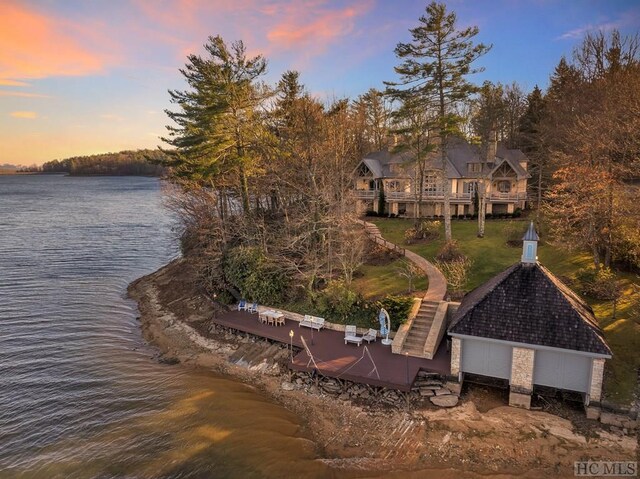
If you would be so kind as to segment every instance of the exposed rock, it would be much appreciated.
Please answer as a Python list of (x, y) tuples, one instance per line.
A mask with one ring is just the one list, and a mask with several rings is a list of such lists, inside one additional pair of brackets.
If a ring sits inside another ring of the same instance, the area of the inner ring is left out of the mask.
[(430, 389), (425, 388), (421, 388), (419, 392), (420, 396), (425, 397), (429, 397), (434, 396), (434, 392)]
[(439, 396), (430, 397), (430, 401), (435, 405), (442, 407), (453, 407), (457, 405), (459, 398), (455, 395), (443, 395)]
[(291, 391), (295, 389), (295, 385), (292, 383), (288, 382), (284, 381), (286, 382), (282, 382), (281, 386), (281, 390), (282, 389), (286, 391)]
[(441, 396), (450, 395), (451, 393), (452, 392), (445, 388), (441, 388), (439, 389), (434, 391), (436, 396)]

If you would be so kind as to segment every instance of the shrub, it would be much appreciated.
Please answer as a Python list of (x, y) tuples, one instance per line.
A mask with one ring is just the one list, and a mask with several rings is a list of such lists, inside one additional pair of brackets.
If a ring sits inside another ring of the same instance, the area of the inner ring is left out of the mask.
[(509, 221), (503, 230), (503, 234), (506, 239), (506, 245), (513, 247), (518, 247), (522, 245), (522, 238), (525, 232), (519, 222)]
[(409, 297), (404, 297), (389, 295), (378, 302), (380, 307), (384, 308), (389, 313), (391, 325), (391, 329), (396, 331), (407, 319), (413, 305), (413, 298)]
[(460, 298), (464, 295), (462, 291), (467, 282), (469, 272), (473, 263), (470, 259), (464, 257), (451, 261), (436, 261), (435, 264), (438, 269), (442, 271), (447, 280), (448, 285), (451, 287), (452, 298), (456, 299)]
[(591, 268), (579, 270), (576, 276), (581, 285), (581, 289), (583, 293), (593, 298), (603, 300), (615, 300), (619, 298), (621, 294), (621, 289), (617, 281), (614, 273), (608, 268), (602, 268), (597, 272)]
[(518, 218), (522, 216), (522, 209), (520, 208), (516, 208), (513, 213), (513, 218)]
[(288, 279), (277, 266), (270, 264), (260, 248), (239, 246), (228, 250), (223, 259), (223, 269), (226, 281), (238, 290), (245, 298), (262, 303), (275, 305), (280, 304), (284, 301), (285, 293), (288, 289), (289, 283)]
[(485, 215), (485, 219), (491, 219), (493, 218), (493, 214), (491, 213), (486, 213)]
[(342, 279), (330, 281), (318, 297), (318, 306), (321, 312), (327, 316), (334, 316), (344, 320), (349, 314), (358, 300), (358, 294), (350, 289)]
[(459, 243), (455, 240), (446, 243), (440, 250), (436, 256), (436, 259), (443, 262), (457, 261), (466, 259), (466, 257), (459, 248)]
[(372, 217), (378, 216), (378, 213), (373, 210), (368, 210), (365, 212), (365, 216)]
[(415, 228), (410, 228), (404, 231), (404, 240), (405, 244), (410, 244), (416, 239), (417, 233)]
[(407, 229), (404, 234), (404, 239), (406, 244), (410, 244), (414, 240), (433, 240), (439, 238), (441, 222), (437, 221), (422, 221), (421, 223), (414, 227)]

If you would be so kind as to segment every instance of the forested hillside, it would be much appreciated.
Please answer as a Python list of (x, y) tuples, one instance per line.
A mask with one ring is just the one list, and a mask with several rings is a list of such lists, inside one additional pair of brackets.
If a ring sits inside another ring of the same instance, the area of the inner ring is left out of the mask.
[(81, 156), (47, 162), (42, 165), (42, 172), (48, 173), (59, 172), (65, 172), (71, 175), (105, 175), (128, 176), (161, 176), (166, 169), (156, 163), (164, 158), (164, 153), (156, 150), (146, 150), (126, 151), (86, 156)]

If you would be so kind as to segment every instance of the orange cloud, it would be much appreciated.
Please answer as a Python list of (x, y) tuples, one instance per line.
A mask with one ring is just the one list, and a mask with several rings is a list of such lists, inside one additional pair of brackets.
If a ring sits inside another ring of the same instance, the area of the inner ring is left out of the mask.
[(30, 86), (29, 84), (25, 82), (17, 81), (6, 79), (1, 79), (0, 77), (0, 86), (10, 86), (23, 87)]
[(36, 93), (18, 92), (14, 91), (0, 90), (0, 97), (4, 96), (7, 97), (13, 97), (36, 98), (50, 98), (50, 96), (48, 95), (40, 94)]
[[(308, 5), (301, 5), (297, 3), (290, 5), (285, 14), (285, 19), (267, 32), (267, 39), (278, 49), (305, 49), (307, 53), (317, 54), (323, 52), (332, 43), (354, 31), (356, 18), (370, 9), (372, 5), (372, 1), (361, 1), (337, 10), (323, 9), (320, 3), (316, 3), (315, 8), (308, 8)], [(270, 9), (269, 14), (277, 14), (277, 10)]]
[(38, 113), (31, 111), (15, 111), (10, 113), (10, 117), (11, 116), (15, 118), (28, 119), (34, 119), (38, 117)]
[(10, 1), (0, 2), (0, 30), (4, 39), (0, 44), (0, 78), (4, 85), (10, 82), (15, 86), (15, 79), (42, 78), (53, 76), (72, 76), (94, 74), (102, 71), (111, 57), (88, 48), (87, 44), (92, 42), (91, 35), (92, 29), (90, 25), (79, 26), (50, 15), (46, 15), (21, 4)]

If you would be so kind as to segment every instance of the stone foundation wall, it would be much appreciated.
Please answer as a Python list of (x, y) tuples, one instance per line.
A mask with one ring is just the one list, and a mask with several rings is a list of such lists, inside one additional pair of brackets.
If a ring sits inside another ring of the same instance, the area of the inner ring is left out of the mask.
[(594, 402), (599, 403), (601, 400), (604, 366), (605, 360), (601, 358), (591, 360), (592, 361), (591, 382), (589, 392), (589, 398), (590, 402)]
[(456, 377), (460, 374), (461, 360), (461, 348), (462, 346), (460, 338), (452, 338), (451, 353), (451, 375)]
[(512, 363), (510, 384), (512, 391), (524, 394), (531, 394), (533, 387), (533, 380), (534, 364), (535, 350), (526, 348), (513, 347), (512, 352)]

